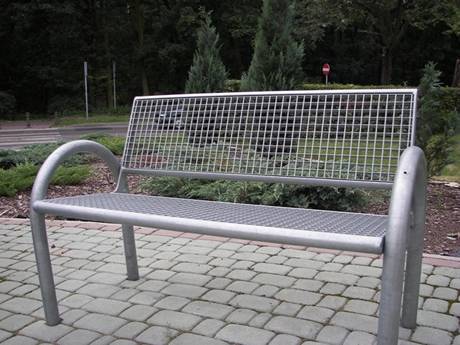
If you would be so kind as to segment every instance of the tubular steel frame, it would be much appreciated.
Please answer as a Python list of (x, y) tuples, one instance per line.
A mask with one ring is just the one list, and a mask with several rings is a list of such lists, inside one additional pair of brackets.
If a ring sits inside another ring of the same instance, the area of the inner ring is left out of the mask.
[[(388, 225), (384, 240), (384, 246), (375, 251), (384, 253), (378, 336), (378, 345), (397, 345), (399, 330), (399, 319), (404, 327), (414, 328), (416, 324), (417, 308), (423, 246), (423, 235), (425, 220), (426, 164), (422, 150), (414, 146), (409, 146), (401, 156), (393, 182), (352, 181), (316, 178), (271, 176), (266, 177), (266, 181), (329, 186), (347, 186), (373, 188), (392, 188), (392, 193)], [(60, 322), (44, 217), (49, 210), (40, 201), (45, 200), (48, 186), (55, 171), (64, 160), (75, 153), (86, 152), (96, 154), (108, 165), (114, 178), (118, 181), (116, 192), (123, 193), (128, 192), (126, 177), (127, 173), (151, 173), (141, 169), (123, 168), (111, 152), (101, 145), (87, 140), (77, 140), (63, 145), (50, 155), (44, 163), (37, 176), (32, 190), (30, 216), (35, 253), (46, 321), (47, 325), (55, 325)], [(132, 225), (152, 226), (151, 222), (142, 214), (132, 214), (128, 217), (122, 216), (104, 217), (86, 210), (75, 208), (73, 215), (78, 218), (109, 221), (123, 223), (122, 227), (128, 279), (135, 280), (139, 279), (133, 229)], [(255, 231), (249, 226), (231, 223), (232, 227), (218, 234), (233, 237), (243, 237), (256, 240), (299, 244), (299, 236), (286, 235), (282, 238), (268, 228), (263, 231)], [(180, 220), (176, 222), (169, 220), (163, 224), (170, 229), (201, 232), (212, 234), (215, 229), (211, 227), (200, 230), (205, 223), (191, 221), (187, 224)], [(334, 236), (325, 236), (315, 240), (315, 233), (306, 232), (306, 243), (313, 243), (325, 247), (334, 247)], [(215, 176), (199, 173), (201, 178), (258, 179), (255, 175), (227, 175), (219, 173)], [(353, 248), (359, 250), (361, 236), (343, 235), (350, 244), (342, 243), (341, 249)], [(411, 131), (413, 140), (415, 124), (413, 117)], [(196, 177), (193, 173), (187, 172), (185, 176)], [(403, 299), (402, 314), (400, 319), (401, 299)], [(312, 93), (324, 94), (324, 90)], [(369, 93), (376, 90), (364, 90)], [(250, 93), (257, 96), (261, 93)], [(203, 95), (187, 95), (193, 97)], [(168, 171), (168, 175), (176, 174)], [(386, 90), (391, 93), (396, 90)], [(353, 89), (353, 93), (360, 92)]]

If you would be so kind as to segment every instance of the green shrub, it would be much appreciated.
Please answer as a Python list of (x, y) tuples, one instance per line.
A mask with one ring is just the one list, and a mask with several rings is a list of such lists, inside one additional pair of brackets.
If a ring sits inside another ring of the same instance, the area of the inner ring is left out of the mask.
[(68, 167), (64, 166), (60, 166), (55, 173), (52, 179), (52, 184), (57, 185), (76, 185), (81, 183), (90, 176), (90, 170), (89, 166), (85, 165), (79, 165), (77, 166), (72, 166)]
[(38, 171), (38, 167), (30, 163), (25, 164), (21, 164), (14, 168), (6, 170), (0, 169), (0, 196), (14, 196), (17, 192), (28, 188), (32, 186), (35, 176)]
[(80, 138), (82, 139), (91, 140), (99, 143), (107, 147), (113, 154), (118, 155), (122, 155), (124, 150), (125, 138), (123, 137), (97, 133), (93, 133), (91, 134), (85, 135)]
[[(35, 165), (41, 165), (52, 152), (59, 147), (63, 143), (50, 143), (46, 144), (39, 144), (27, 145), (22, 149), (17, 151), (13, 150), (0, 150), (0, 169), (8, 169), (20, 165), (20, 164), (31, 163)], [(69, 157), (64, 163), (64, 165), (69, 166), (87, 163), (89, 159), (88, 155), (79, 154)]]
[(294, 185), (276, 184), (270, 184), (255, 182), (191, 180), (172, 177), (158, 177), (156, 178), (151, 178), (141, 184), (141, 189), (152, 194), (165, 196), (231, 202), (254, 204), (321, 209), (350, 210), (358, 205), (362, 205), (364, 201), (363, 194), (356, 190), (351, 190), (342, 188), (320, 187), (310, 187)]
[[(10, 197), (15, 195), (18, 192), (29, 188), (32, 186), (39, 168), (38, 166), (31, 163), (27, 163), (23, 164), (20, 164), (8, 170), (0, 169), (0, 196), (6, 196)], [(90, 170), (89, 166), (83, 165), (69, 167), (63, 166), (59, 167), (52, 179), (51, 184), (60, 185), (74, 185), (83, 182), (90, 174)]]
[(16, 108), (16, 100), (14, 96), (8, 93), (0, 91), (0, 119), (5, 119), (12, 120), (13, 118), (13, 114)]

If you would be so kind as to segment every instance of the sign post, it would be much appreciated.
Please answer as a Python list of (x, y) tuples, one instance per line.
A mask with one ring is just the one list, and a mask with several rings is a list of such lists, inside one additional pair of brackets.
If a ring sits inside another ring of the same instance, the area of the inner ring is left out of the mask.
[(116, 111), (117, 106), (116, 97), (116, 63), (117, 62), (113, 61), (112, 68), (113, 76), (112, 74), (113, 86), (113, 106)]
[(87, 83), (88, 76), (88, 72), (87, 61), (84, 61), (84, 76), (85, 94), (85, 99), (86, 117), (87, 121), (89, 116), (88, 97), (88, 81)]
[(328, 63), (324, 63), (326, 64), (323, 64), (322, 70), (323, 74), (325, 77), (325, 83), (327, 86), (328, 82), (328, 76), (330, 72), (330, 65)]

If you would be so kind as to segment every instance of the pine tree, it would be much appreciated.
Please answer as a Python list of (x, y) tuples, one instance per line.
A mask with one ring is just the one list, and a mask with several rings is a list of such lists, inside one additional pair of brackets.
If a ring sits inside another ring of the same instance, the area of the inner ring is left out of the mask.
[(248, 73), (242, 77), (242, 90), (289, 90), (295, 88), (302, 80), (303, 75), (301, 66), (303, 57), (303, 45), (296, 42), (293, 37), (294, 13), (294, 4), (292, 0), (264, 0), (262, 14), (259, 20), (258, 29), (255, 40), (255, 46), (254, 53)]
[(222, 91), (224, 88), (224, 84), (227, 77), (227, 71), (219, 55), (220, 48), (219, 43), (219, 36), (216, 32), (215, 28), (212, 24), (211, 18), (208, 15), (203, 22), (197, 33), (197, 46), (192, 65), (189, 71), (188, 78), (186, 82), (185, 89), (185, 93), (212, 92)]

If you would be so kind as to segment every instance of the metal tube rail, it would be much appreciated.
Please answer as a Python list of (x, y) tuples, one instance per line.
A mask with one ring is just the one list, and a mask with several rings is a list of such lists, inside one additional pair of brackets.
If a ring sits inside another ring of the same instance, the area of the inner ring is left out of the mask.
[(402, 154), (396, 176), (392, 193), (389, 214), (389, 223), (385, 238), (381, 296), (380, 301), (380, 311), (378, 327), (378, 345), (395, 345), (398, 341), (401, 300), (403, 289), (404, 271), (407, 251), (406, 278), (404, 290), (404, 302), (402, 322), (403, 326), (413, 328), (415, 327), (423, 248), (423, 236), (425, 221), (426, 171), (426, 161), (422, 150), (415, 145), (406, 149)]
[(107, 164), (116, 180), (118, 179), (120, 164), (114, 155), (106, 148), (102, 145), (88, 140), (78, 140), (64, 144), (57, 149), (46, 159), (38, 173), (35, 180), (31, 195), (30, 208), (30, 217), (35, 257), (36, 259), (40, 285), (46, 321), (47, 325), (56, 325), (61, 321), (58, 310), (56, 295), (49, 250), (44, 214), (36, 212), (33, 206), (36, 201), (43, 200), (46, 196), (48, 187), (54, 173), (59, 166), (65, 159), (74, 154), (84, 152), (97, 154)]

